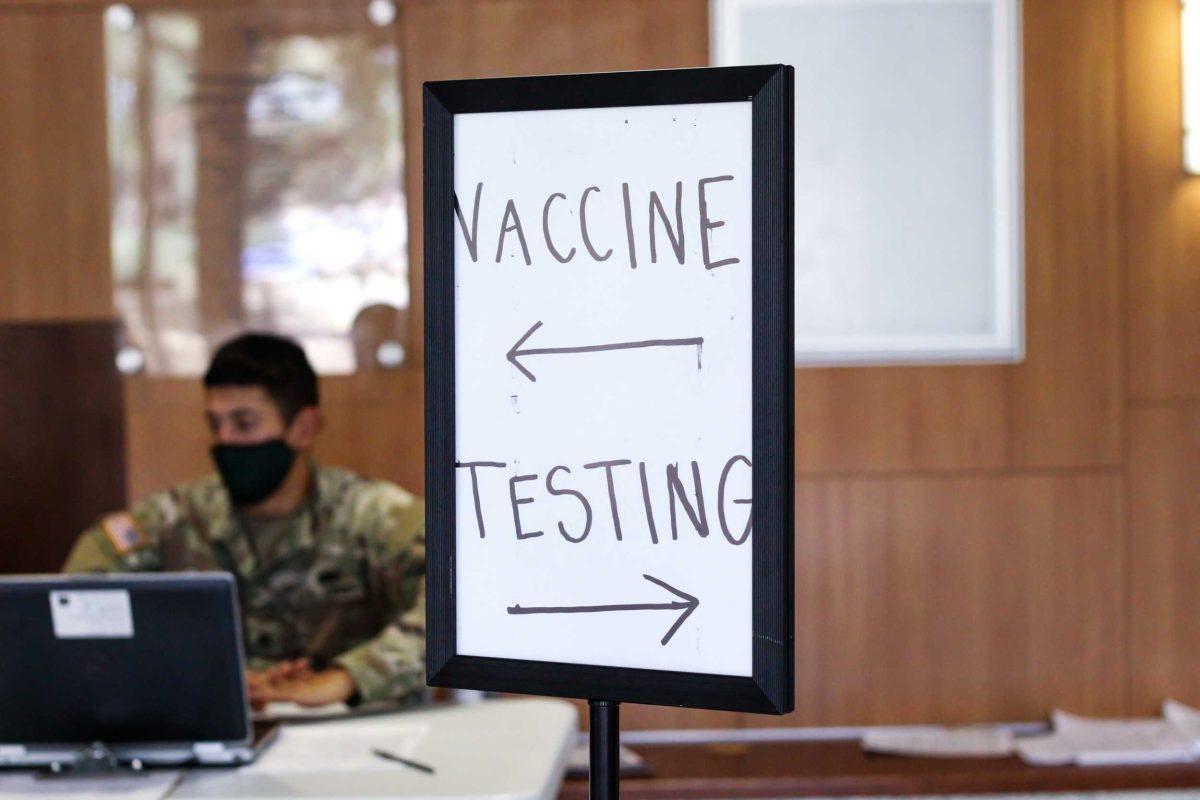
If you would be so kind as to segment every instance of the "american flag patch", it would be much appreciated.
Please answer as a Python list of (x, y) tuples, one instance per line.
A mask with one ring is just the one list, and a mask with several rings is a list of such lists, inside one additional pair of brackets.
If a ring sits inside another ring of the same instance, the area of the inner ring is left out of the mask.
[(112, 545), (118, 554), (123, 555), (136, 549), (145, 544), (145, 539), (133, 518), (127, 511), (105, 517), (101, 522), (101, 526)]

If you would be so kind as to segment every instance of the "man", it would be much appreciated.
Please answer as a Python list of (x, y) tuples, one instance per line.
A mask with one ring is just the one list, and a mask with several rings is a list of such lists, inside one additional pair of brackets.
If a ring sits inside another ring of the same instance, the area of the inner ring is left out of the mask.
[(365, 479), (345, 470), (316, 466), (310, 457), (321, 426), (316, 376), (299, 345), (273, 335), (249, 334), (230, 341), (218, 349), (204, 378), (206, 419), (212, 435), (211, 454), (219, 474), (152, 495), (126, 512), (108, 516), (79, 537), (64, 567), (69, 572), (224, 570), (236, 576), (241, 604), (252, 703), (286, 700), (306, 705), (391, 699), (417, 694), (424, 687), (424, 503), (393, 484)]

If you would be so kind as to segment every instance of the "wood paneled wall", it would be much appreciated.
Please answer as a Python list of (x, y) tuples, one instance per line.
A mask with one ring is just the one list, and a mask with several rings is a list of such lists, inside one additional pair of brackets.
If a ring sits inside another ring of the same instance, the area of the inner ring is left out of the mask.
[(1195, 613), (1200, 585), (1200, 177), (1185, 176), (1181, 166), (1180, 47), (1178, 4), (1169, 0), (1126, 0), (1123, 18), (1124, 199), (1123, 232), (1127, 287), (1128, 391), (1127, 395), (1130, 520), (1131, 705), (1135, 712), (1151, 711), (1168, 695), (1193, 704), (1200, 703), (1200, 620)]
[(0, 9), (0, 421), (0, 516), (0, 572), (52, 572), (61, 564), (78, 529), (122, 500), (126, 474), (121, 383), (113, 367), (115, 345), (109, 241), (108, 175), (102, 35), (99, 9), (29, 8)]
[(19, 8), (0, 10), (0, 320), (15, 321), (111, 318), (113, 309), (109, 246), (108, 169), (106, 143), (104, 62), (99, 9)]
[(952, 722), (1042, 718), (1054, 705), (1090, 713), (1121, 713), (1128, 705), (1127, 549), (1124, 502), (1120, 212), (1120, 4), (1114, 0), (1028, 0), (1024, 4), (1026, 287), (1027, 359), (1014, 366), (808, 370), (797, 372), (797, 710), (783, 724), (901, 723), (928, 720)]
[[(800, 725), (1005, 720), (1042, 717), (1054, 706), (1095, 714), (1149, 712), (1167, 694), (1200, 703), (1194, 672), (1200, 656), (1200, 624), (1188, 612), (1200, 572), (1200, 190), (1180, 169), (1177, 0), (1024, 0), (1027, 359), (1019, 365), (797, 371), (797, 712), (780, 719), (630, 706), (626, 726)], [(701, 65), (707, 62), (706, 0), (406, 0), (399, 24), (404, 76), (413, 265), (420, 265), (420, 84), (425, 80), (473, 76)], [(397, 373), (326, 381), (328, 431), (322, 457), (422, 488), (420, 347), (415, 364)], [(45, 130), (0, 111), (0, 130), (26, 143), (25, 158), (0, 151), (0, 208), (4, 209), (0, 287), (10, 286), (7, 264), (23, 252), (10, 220), (35, 227), (53, 222), (50, 212), (9, 211), (13, 185), (53, 195), (63, 179), (51, 128), (65, 147), (102, 156), (103, 123), (92, 97), (48, 107)], [(127, 385), (131, 491), (138, 494), (206, 469), (195, 383), (136, 379)], [(28, 253), (68, 252), (47, 286), (28, 280), (21, 304), (35, 314), (108, 313), (106, 234), (90, 221), (104, 213), (101, 171), (67, 221), (68, 243), (45, 231)], [(79, 0), (52, 23), (75, 37), (69, 47), (19, 13), (29, 36), (3, 21), (0, 34), (0, 75), (33, 75), (37, 89), (2, 87), (28, 110), (79, 73), (42, 62), (53, 51), (82, 69), (96, 69), (96, 18)], [(412, 276), (416, 298), (422, 287), (419, 268)], [(0, 293), (0, 315), (13, 303)]]
[(0, 417), (5, 423), (0, 440), (0, 509), (5, 523), (0, 529), (0, 573), (49, 573), (59, 570), (79, 531), (93, 522), (97, 509), (120, 506), (125, 491), (124, 408), (121, 379), (112, 367), (116, 340), (113, 321), (0, 323)]

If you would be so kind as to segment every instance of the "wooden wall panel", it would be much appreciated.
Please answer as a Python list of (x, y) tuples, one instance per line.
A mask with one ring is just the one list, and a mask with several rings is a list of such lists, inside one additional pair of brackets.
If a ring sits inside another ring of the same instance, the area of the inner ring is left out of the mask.
[(1123, 7), (1125, 212), (1123, 216), (1129, 302), (1127, 315), (1130, 508), (1132, 708), (1139, 713), (1154, 712), (1166, 696), (1200, 704), (1195, 670), (1200, 656), (1200, 624), (1195, 620), (1196, 592), (1200, 584), (1200, 250), (1200, 179), (1182, 173), (1179, 4), (1166, 0), (1126, 0)]
[(471, 77), (702, 66), (707, 64), (707, 6), (704, 0), (663, 0), (651, 4), (637, 0), (485, 0), (446, 2), (430, 0), (405, 4), (406, 86), (419, 86), (422, 81)]
[(1125, 556), (1122, 546), (1122, 480), (1115, 475), (1102, 474), (1000, 478), (898, 478), (801, 481), (797, 495), (797, 711), (778, 724), (820, 725), (939, 722), (955, 723), (1042, 718), (1055, 706), (1093, 714), (1119, 714), (1126, 708), (1125, 631)]
[(0, 508), (4, 521), (0, 528), (0, 573), (55, 572), (61, 566), (78, 533), (96, 520), (103, 510), (122, 505), (126, 460), (123, 444), (123, 389), (112, 367), (116, 338), (113, 322), (95, 322), (7, 323), (0, 324), (0, 454)]
[(1131, 409), (1131, 446), (1129, 472), (1131, 505), (1132, 603), (1132, 710), (1138, 713), (1155, 713), (1167, 696), (1200, 706), (1200, 684), (1197, 680), (1197, 666), (1200, 662), (1200, 618), (1196, 613), (1200, 588), (1200, 403), (1176, 406), (1145, 407)]
[(382, 372), (356, 376), (323, 379), (324, 403), (326, 407), (326, 426), (316, 455), (325, 463), (347, 465), (367, 475), (391, 480), (419, 494), (424, 494), (424, 377), (419, 370), (407, 369), (394, 372)]
[(127, 493), (130, 500), (135, 501), (154, 491), (165, 489), (181, 481), (193, 479), (213, 471), (207, 452), (209, 436), (203, 413), (203, 397), (200, 379), (168, 380), (137, 376), (124, 379), (126, 401), (125, 410), (126, 446), (129, 462), (127, 474)]
[(1012, 462), (1019, 467), (1078, 466), (1121, 462), (1123, 388), (1121, 378), (1119, 146), (1120, 8), (1118, 0), (1029, 0), (1023, 3), (1024, 25), (1027, 360), (1010, 371)]
[(797, 369), (795, 381), (796, 474), (883, 472), (915, 470), (992, 469), (1009, 466), (1010, 399), (1007, 393), (1003, 367), (937, 367), (915, 368), (886, 367), (839, 369)]
[(102, 29), (99, 11), (0, 11), (0, 287), (0, 320), (34, 320), (112, 318), (113, 311), (109, 255), (108, 175)]
[(1200, 178), (1184, 175), (1182, 167), (1179, 3), (1174, 0), (1126, 0), (1124, 7), (1124, 110), (1127, 130), (1123, 145), (1126, 170), (1124, 225), (1130, 300), (1128, 308), (1129, 377), (1131, 398), (1200, 398)]

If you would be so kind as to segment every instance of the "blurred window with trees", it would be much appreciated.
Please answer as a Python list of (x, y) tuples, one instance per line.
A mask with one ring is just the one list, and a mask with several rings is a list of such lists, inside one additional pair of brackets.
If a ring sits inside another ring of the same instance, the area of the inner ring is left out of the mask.
[(405, 195), (399, 55), (391, 0), (364, 3), (295, 3), (247, 6), (110, 6), (105, 13), (110, 162), (112, 179), (112, 252), (115, 304), (125, 328), (122, 370), (168, 376), (194, 376), (203, 371), (213, 344), (244, 329), (273, 330), (299, 339), (322, 374), (346, 374), (363, 367), (362, 347), (353, 340), (363, 329), (373, 331), (384, 367), (401, 364), (408, 341), (408, 218)]

